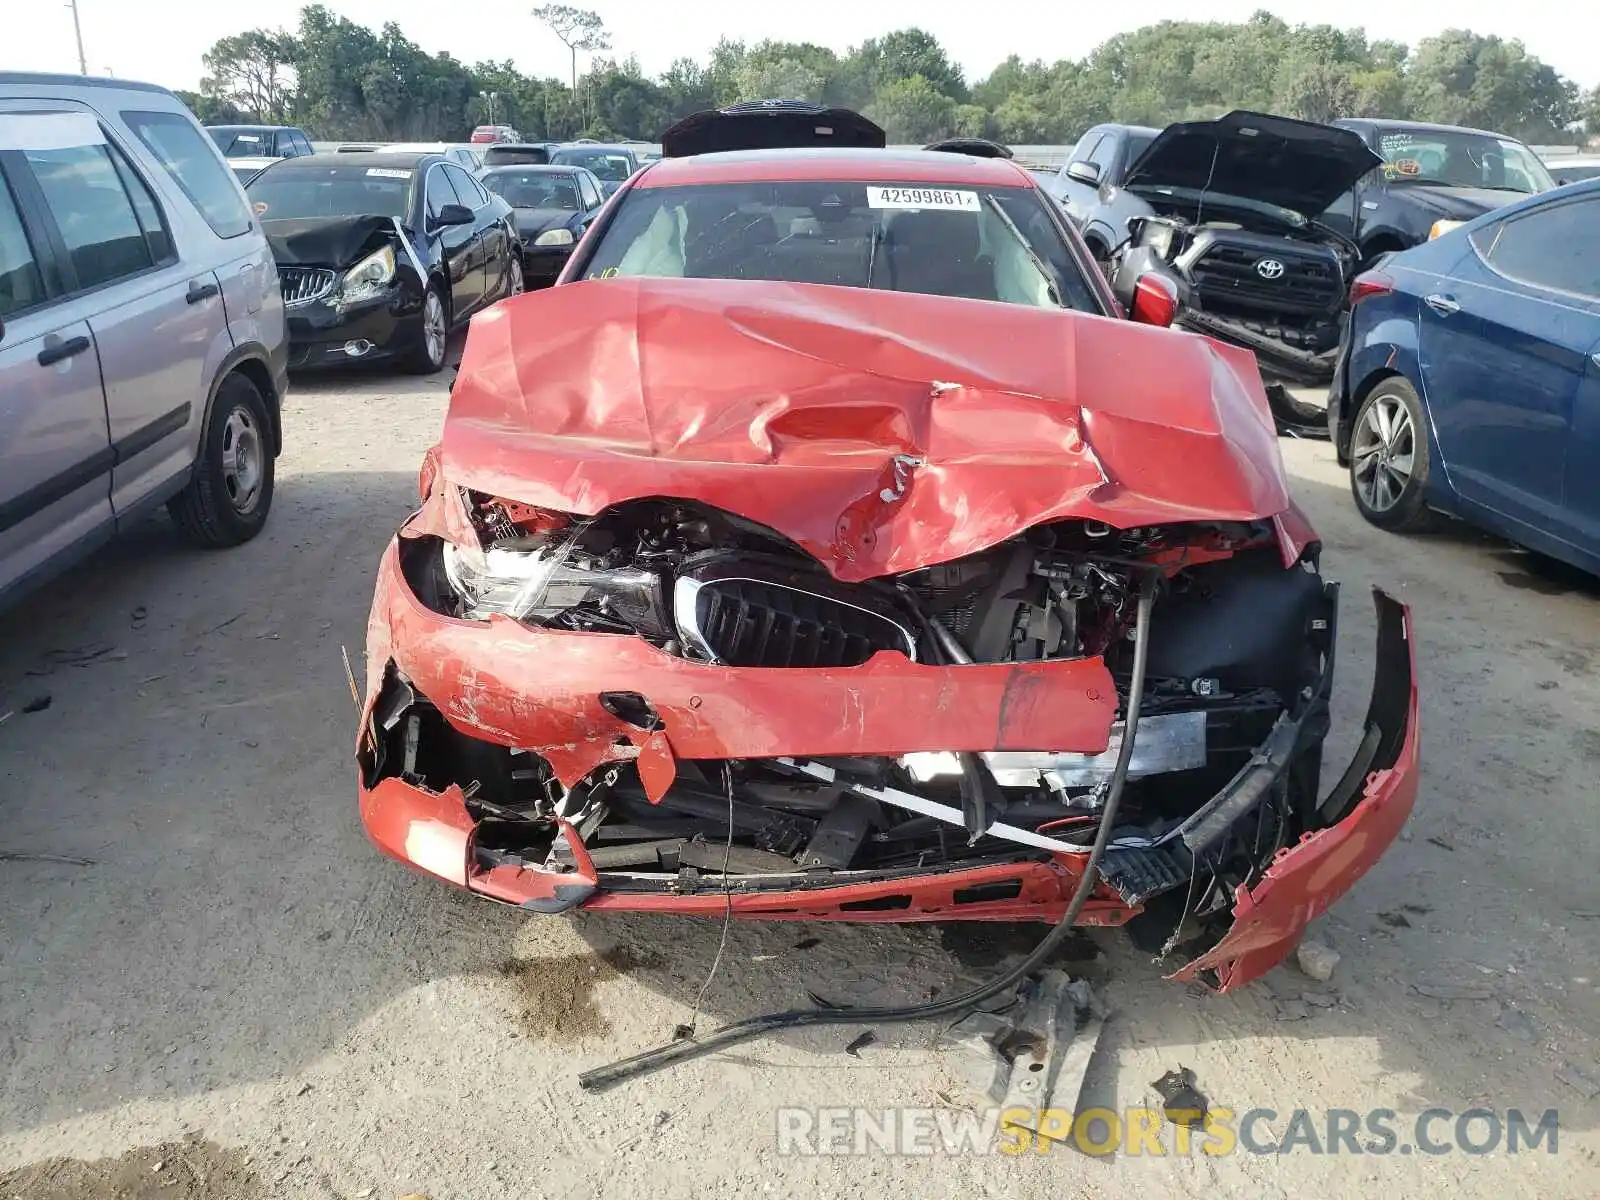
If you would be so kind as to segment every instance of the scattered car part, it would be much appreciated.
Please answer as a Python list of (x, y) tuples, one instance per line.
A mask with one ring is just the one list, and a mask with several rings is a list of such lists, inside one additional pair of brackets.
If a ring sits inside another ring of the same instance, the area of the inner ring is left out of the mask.
[(1078, 1113), (1086, 1074), (1104, 1031), (1106, 1012), (1102, 1001), (1085, 980), (1071, 978), (1059, 970), (1047, 969), (1029, 978), (1019, 989), (1014, 1003), (998, 1011), (972, 1012), (940, 1036), (940, 1045), (959, 1054), (955, 1068), (979, 1102), (999, 1108), (1013, 1123), (1040, 1138), (1063, 1141), (1072, 1127), (1042, 1120), (1047, 1111)]
[(1182, 1066), (1168, 1072), (1151, 1084), (1163, 1101), (1164, 1114), (1172, 1124), (1188, 1127), (1203, 1127), (1208, 1110), (1207, 1100), (1197, 1087), (1194, 1072), (1188, 1066)]

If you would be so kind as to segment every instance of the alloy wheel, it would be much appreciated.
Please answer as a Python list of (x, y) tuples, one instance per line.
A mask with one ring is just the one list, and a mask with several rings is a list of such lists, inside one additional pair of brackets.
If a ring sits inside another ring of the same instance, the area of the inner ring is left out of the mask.
[(1351, 451), (1353, 477), (1360, 496), (1370, 510), (1380, 513), (1388, 512), (1399, 502), (1411, 479), (1415, 465), (1416, 430), (1407, 406), (1399, 396), (1379, 395), (1369, 404), (1353, 436)]
[(436, 364), (442, 363), (445, 356), (447, 333), (443, 302), (436, 292), (430, 291), (425, 301), (423, 319), (425, 346), (429, 361)]

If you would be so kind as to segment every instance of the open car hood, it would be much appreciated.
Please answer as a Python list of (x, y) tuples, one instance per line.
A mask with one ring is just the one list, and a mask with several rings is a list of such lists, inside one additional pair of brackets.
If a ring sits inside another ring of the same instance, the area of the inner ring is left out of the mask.
[(282, 220), (262, 220), (261, 224), (278, 265), (316, 265), (337, 268), (351, 266), (367, 254), (394, 240), (395, 224), (393, 218), (373, 215)]
[(1383, 160), (1354, 131), (1238, 109), (1214, 121), (1176, 123), (1163, 130), (1128, 171), (1124, 187), (1174, 187), (1257, 200), (1315, 218), (1369, 171), (1380, 166)]
[(719, 110), (703, 110), (681, 119), (661, 135), (662, 157), (684, 157), (716, 152), (795, 147), (850, 147), (883, 148), (887, 145), (884, 129), (853, 110), (790, 100), (764, 100), (738, 104)]
[(504, 302), (475, 317), (453, 391), (441, 449), (443, 472), (455, 485), (535, 506), (590, 516), (626, 500), (661, 496), (696, 500), (759, 523), (799, 544), (840, 580), (862, 580), (965, 557), (1044, 521), (1081, 517), (1124, 528), (1163, 522), (1266, 519), (1285, 513), (1290, 501), (1270, 411), (1252, 355), (1194, 335), (1069, 311), (884, 291), (756, 281), (618, 278), (567, 285)]

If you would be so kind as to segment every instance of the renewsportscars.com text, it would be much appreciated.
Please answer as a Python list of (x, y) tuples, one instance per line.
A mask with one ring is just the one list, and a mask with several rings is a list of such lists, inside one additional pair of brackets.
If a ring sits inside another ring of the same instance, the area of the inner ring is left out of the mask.
[(1164, 1156), (1253, 1154), (1260, 1155), (1427, 1155), (1558, 1152), (1559, 1114), (1552, 1108), (1532, 1117), (1517, 1109), (1425, 1110), (1412, 1118), (1388, 1109), (1272, 1110), (1211, 1108), (1200, 1125), (1172, 1124), (1160, 1108), (1061, 1110), (997, 1109), (974, 1112), (937, 1108), (780, 1108), (775, 1115), (778, 1154), (808, 1156), (1031, 1154), (1068, 1146), (1092, 1155)]

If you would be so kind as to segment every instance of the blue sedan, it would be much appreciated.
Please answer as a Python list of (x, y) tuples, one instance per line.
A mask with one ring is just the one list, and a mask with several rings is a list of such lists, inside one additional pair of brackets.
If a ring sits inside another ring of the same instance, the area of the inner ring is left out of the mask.
[(1440, 510), (1586, 571), (1600, 574), (1600, 186), (1600, 180), (1565, 187), (1489, 213), (1412, 249), (1388, 257), (1352, 284), (1351, 309), (1328, 407), (1329, 430), (1341, 464), (1349, 466), (1354, 502), (1370, 523), (1395, 532), (1419, 531)]

